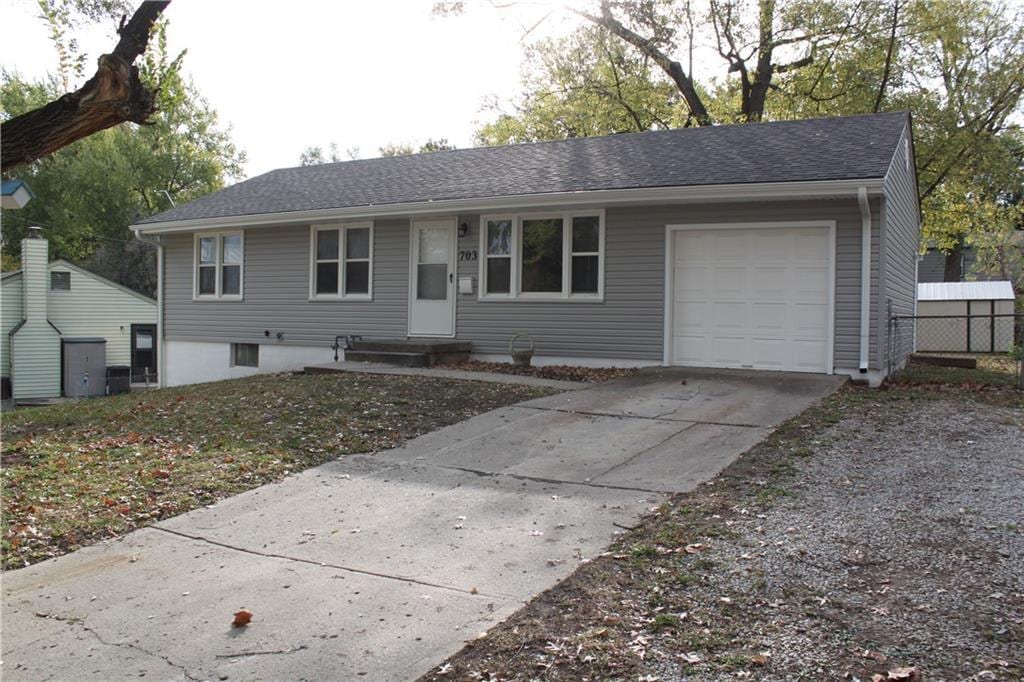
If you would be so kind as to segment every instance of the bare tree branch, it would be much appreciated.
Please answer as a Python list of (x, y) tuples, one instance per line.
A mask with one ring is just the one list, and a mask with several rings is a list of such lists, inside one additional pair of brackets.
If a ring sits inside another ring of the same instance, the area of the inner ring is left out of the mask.
[(4, 122), (0, 128), (0, 170), (5, 173), (18, 166), (31, 162), (98, 131), (126, 122), (144, 123), (156, 111), (155, 94), (142, 84), (134, 61), (145, 51), (152, 26), (168, 4), (170, 0), (145, 0), (127, 23), (122, 22), (119, 42), (111, 53), (99, 56), (97, 73), (79, 89), (41, 107)]
[(573, 10), (575, 13), (593, 23), (604, 28), (635, 47), (657, 64), (674, 82), (685, 100), (692, 116), (699, 125), (712, 125), (712, 120), (698, 92), (690, 75), (684, 71), (680, 63), (672, 59), (661, 50), (653, 41), (638, 34), (621, 23), (612, 13), (609, 0), (601, 0), (601, 15), (597, 16), (581, 10)]

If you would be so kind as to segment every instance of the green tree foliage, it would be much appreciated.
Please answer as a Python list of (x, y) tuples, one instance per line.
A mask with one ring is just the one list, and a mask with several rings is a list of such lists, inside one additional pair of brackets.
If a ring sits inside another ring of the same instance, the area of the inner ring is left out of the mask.
[[(959, 262), (958, 252), (966, 243), (990, 250), (1021, 233), (991, 226), (1010, 225), (1020, 204), (1019, 175), (991, 170), (1006, 167), (1006, 153), (1019, 128), (1024, 87), (1024, 9), (1008, 0), (889, 0), (882, 2), (839, 0), (619, 0), (599, 2), (599, 9), (582, 13), (591, 21), (566, 39), (541, 41), (527, 48), (523, 91), (512, 109), (477, 130), (480, 144), (497, 144), (605, 134), (707, 122), (722, 124), (902, 110), (912, 111), (926, 243), (936, 244), (951, 254), (950, 263)], [(694, 46), (710, 45), (696, 71), (690, 58)], [(1007, 184), (997, 190), (980, 184), (995, 179)], [(708, 120), (695, 116), (694, 99)], [(764, 91), (761, 110), (756, 97), (759, 87)], [(692, 78), (690, 93), (680, 75)]]
[[(22, 211), (4, 213), (3, 248), (6, 266), (20, 257), (20, 243), (29, 225), (40, 225), (50, 242), (52, 255), (78, 262), (106, 277), (147, 294), (155, 293), (155, 256), (153, 248), (135, 241), (128, 227), (137, 220), (172, 207), (168, 195), (179, 204), (223, 187), (226, 179), (241, 177), (244, 154), (236, 148), (228, 131), (218, 126), (217, 114), (180, 73), (180, 58), (170, 59), (166, 43), (166, 24), (160, 25), (139, 68), (144, 82), (159, 83), (159, 110), (145, 127), (127, 124), (92, 135), (17, 171), (17, 177), (26, 181), (37, 196)], [(57, 76), (43, 82), (30, 82), (6, 70), (0, 74), (0, 116), (11, 117), (49, 101), (63, 92)]]
[(562, 39), (547, 39), (526, 47), (522, 97), (512, 113), (499, 113), (497, 120), (481, 127), (477, 132), (477, 143), (485, 145), (497, 145), (674, 127), (682, 123), (686, 116), (676, 89), (663, 78), (657, 77), (648, 58), (638, 53), (600, 27), (588, 26)]
[(390, 157), (416, 154), (455, 149), (456, 147), (448, 142), (447, 138), (437, 138), (439, 139), (428, 138), (428, 140), (417, 148), (413, 144), (407, 143), (390, 143), (380, 147), (378, 151), (382, 157)]

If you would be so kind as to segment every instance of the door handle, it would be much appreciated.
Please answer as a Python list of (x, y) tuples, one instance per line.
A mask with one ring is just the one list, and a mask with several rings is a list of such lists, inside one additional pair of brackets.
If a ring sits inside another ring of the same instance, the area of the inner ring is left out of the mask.
[(450, 283), (454, 283), (454, 273), (449, 273), (449, 281)]

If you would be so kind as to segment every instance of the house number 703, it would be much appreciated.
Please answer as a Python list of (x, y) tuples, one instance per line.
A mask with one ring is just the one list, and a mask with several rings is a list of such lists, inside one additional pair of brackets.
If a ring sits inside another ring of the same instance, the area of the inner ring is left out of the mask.
[(478, 250), (459, 250), (459, 261), (478, 261)]

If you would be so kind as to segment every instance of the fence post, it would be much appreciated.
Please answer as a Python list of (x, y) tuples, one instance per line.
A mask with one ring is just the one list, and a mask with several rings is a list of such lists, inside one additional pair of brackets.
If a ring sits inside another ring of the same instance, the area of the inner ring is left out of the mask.
[(967, 313), (966, 320), (966, 352), (971, 353), (971, 329), (972, 325), (971, 310), (971, 301), (967, 299), (966, 304)]
[(995, 300), (990, 300), (990, 353), (995, 353)]

